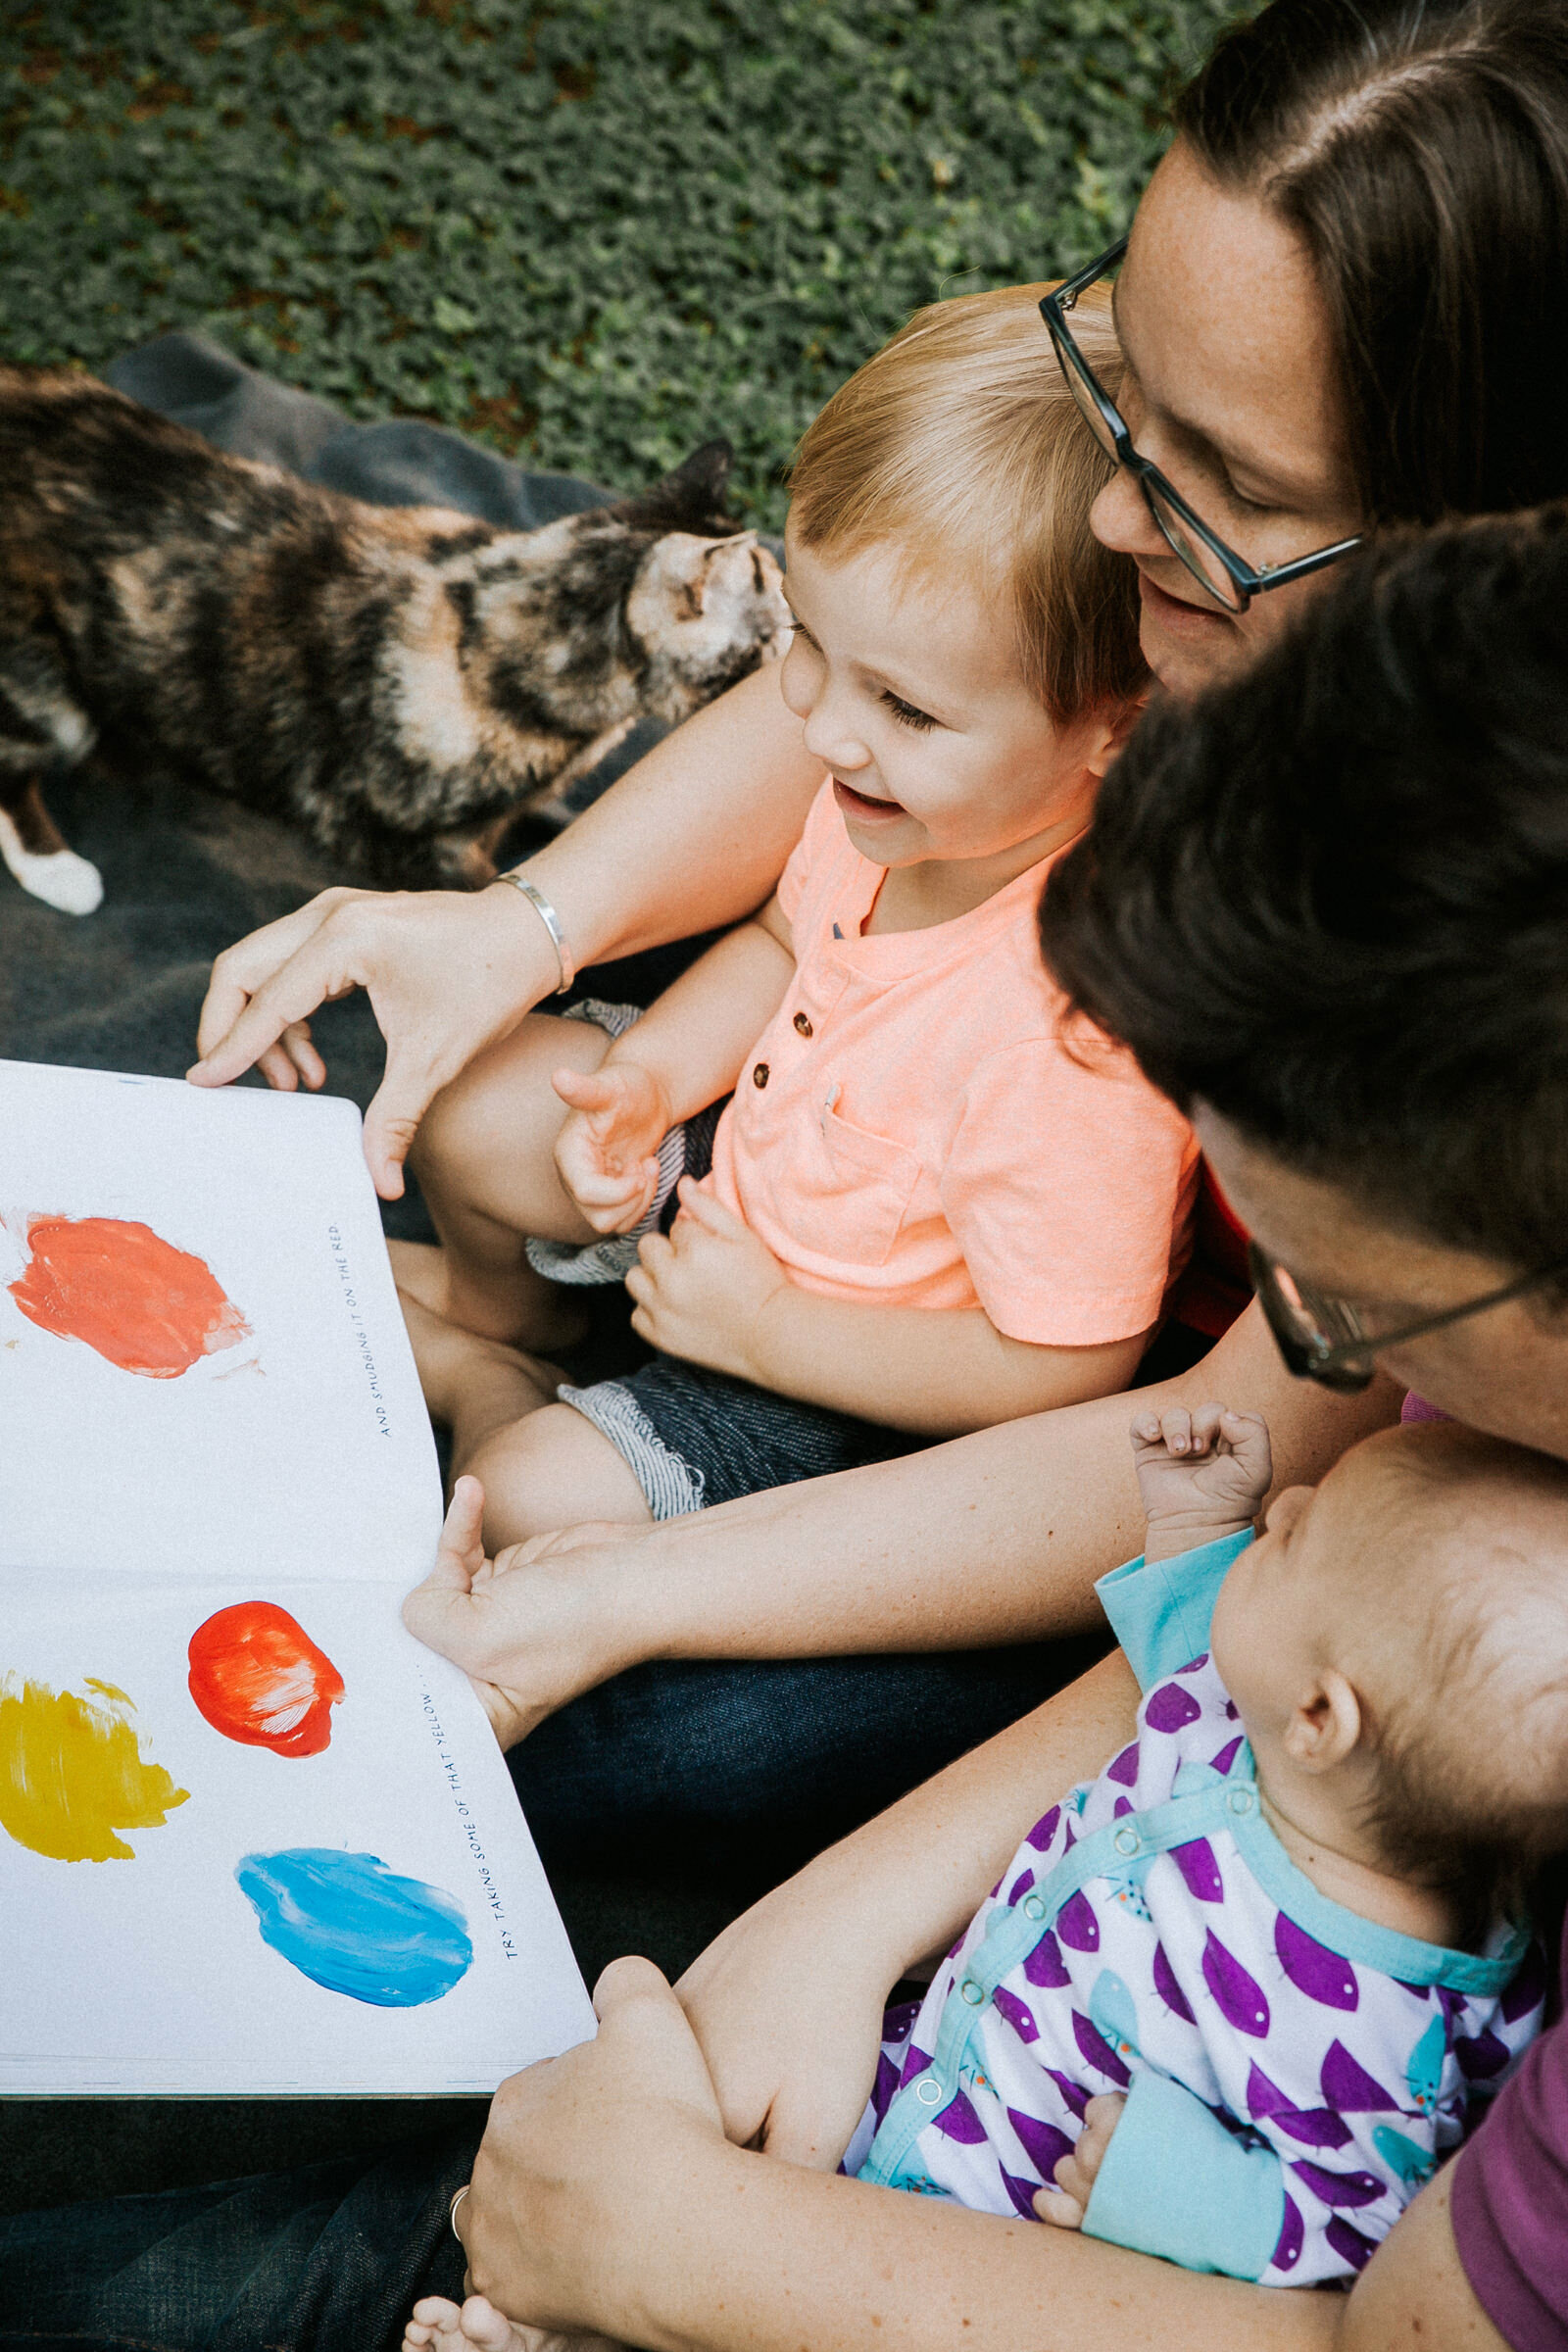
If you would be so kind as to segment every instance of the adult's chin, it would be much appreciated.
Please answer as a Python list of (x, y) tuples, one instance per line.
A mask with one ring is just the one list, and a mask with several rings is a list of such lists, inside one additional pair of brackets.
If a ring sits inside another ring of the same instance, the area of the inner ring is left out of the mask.
[(1238, 620), (1212, 607), (1200, 607), (1168, 593), (1145, 573), (1140, 573), (1140, 640), (1145, 661), (1165, 691), (1185, 701), (1244, 665), (1252, 652)]

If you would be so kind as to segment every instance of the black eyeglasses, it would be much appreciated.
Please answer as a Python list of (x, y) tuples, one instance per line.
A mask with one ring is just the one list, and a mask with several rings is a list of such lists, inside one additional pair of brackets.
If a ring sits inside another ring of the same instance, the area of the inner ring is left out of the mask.
[(1303, 1285), (1254, 1244), (1249, 1244), (1248, 1260), (1254, 1291), (1288, 1370), (1343, 1394), (1364, 1392), (1374, 1376), (1373, 1356), (1415, 1338), (1427, 1336), (1516, 1298), (1541, 1285), (1568, 1274), (1568, 1258), (1536, 1270), (1480, 1297), (1447, 1309), (1379, 1331), (1367, 1320), (1370, 1311)]
[(1104, 454), (1135, 475), (1153, 520), (1172, 551), (1207, 594), (1232, 613), (1246, 612), (1253, 596), (1292, 583), (1336, 562), (1361, 544), (1356, 535), (1281, 564), (1250, 565), (1205, 524), (1151, 459), (1137, 452), (1123, 417), (1099, 381), (1066, 323), (1066, 316), (1089, 287), (1109, 273), (1124, 257), (1129, 240), (1124, 237), (1042, 301), (1039, 306), (1069, 390)]

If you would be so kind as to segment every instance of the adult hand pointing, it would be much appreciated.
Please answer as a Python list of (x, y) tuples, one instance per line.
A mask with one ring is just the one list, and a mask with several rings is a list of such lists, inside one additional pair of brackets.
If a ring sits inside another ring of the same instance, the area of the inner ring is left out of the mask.
[(187, 1074), (196, 1085), (226, 1085), (255, 1064), (274, 1089), (320, 1088), (327, 1071), (310, 1036), (309, 1017), (318, 1005), (364, 987), (388, 1047), (384, 1078), (366, 1114), (365, 1151), (377, 1192), (390, 1200), (404, 1192), (403, 1163), (428, 1102), (481, 1051), (505, 1037), (559, 982), (560, 968), (549, 934), (532, 908), (510, 887), (477, 892), (378, 893), (336, 887), (219, 955), (199, 1022), (199, 1061)]

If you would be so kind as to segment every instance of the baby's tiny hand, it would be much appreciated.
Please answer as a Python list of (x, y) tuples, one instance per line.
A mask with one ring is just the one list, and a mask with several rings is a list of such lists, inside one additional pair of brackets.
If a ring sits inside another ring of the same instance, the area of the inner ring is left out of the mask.
[(629, 1231), (645, 1215), (655, 1197), (659, 1174), (659, 1149), (672, 1122), (663, 1088), (648, 1070), (630, 1060), (606, 1061), (595, 1073), (563, 1068), (554, 1074), (552, 1086), (571, 1110), (557, 1138), (554, 1156), (562, 1182), (594, 1231), (605, 1234)]
[(1259, 1414), (1239, 1412), (1213, 1400), (1191, 1413), (1181, 1407), (1138, 1413), (1130, 1427), (1135, 1462), (1149, 1526), (1148, 1557), (1158, 1558), (1243, 1529), (1254, 1520), (1273, 1480), (1268, 1427)]
[(1043, 2187), (1034, 2194), (1033, 2203), (1037, 2218), (1060, 2228), (1080, 2230), (1096, 2179), (1126, 2102), (1122, 2093), (1106, 2093), (1091, 2098), (1085, 2111), (1084, 2127), (1072, 2153), (1058, 2160), (1054, 2173), (1055, 2187)]

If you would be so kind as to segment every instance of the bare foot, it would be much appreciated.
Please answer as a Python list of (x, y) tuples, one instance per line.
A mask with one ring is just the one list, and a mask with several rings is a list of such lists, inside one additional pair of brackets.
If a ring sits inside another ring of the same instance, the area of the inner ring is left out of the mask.
[[(523, 1265), (507, 1287), (519, 1295), (514, 1328), (487, 1325), (486, 1335), (540, 1348), (569, 1348), (583, 1337), (588, 1327), (588, 1315), (580, 1300)], [(441, 1246), (390, 1240), (387, 1246), (397, 1287), (405, 1298), (412, 1298), (432, 1314), (466, 1329), (479, 1328), (478, 1312), (464, 1311), (472, 1302), (457, 1298), (449, 1254)], [(494, 1312), (496, 1300), (485, 1302)]]
[(470, 2296), (461, 2308), (444, 2297), (425, 2297), (416, 2303), (403, 2338), (403, 2352), (621, 2352), (603, 2336), (561, 2332), (514, 2325), (484, 2297)]
[(489, 1434), (554, 1401), (557, 1388), (565, 1377), (559, 1367), (504, 1343), (480, 1337), (431, 1311), (416, 1297), (400, 1291), (400, 1299), (425, 1399), (432, 1418), (453, 1428), (455, 1464), (460, 1469)]

